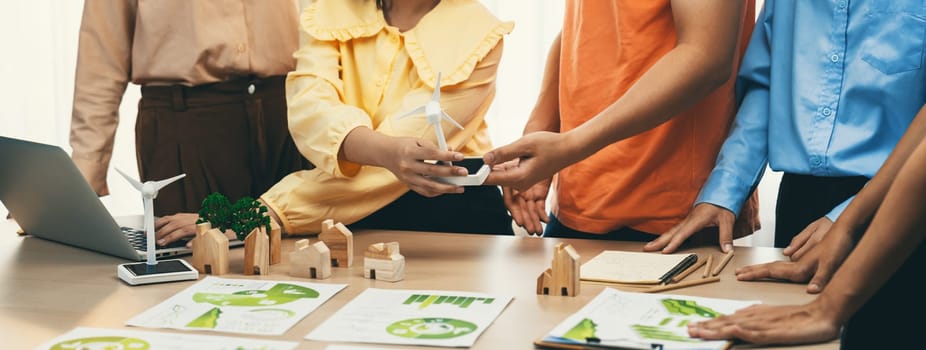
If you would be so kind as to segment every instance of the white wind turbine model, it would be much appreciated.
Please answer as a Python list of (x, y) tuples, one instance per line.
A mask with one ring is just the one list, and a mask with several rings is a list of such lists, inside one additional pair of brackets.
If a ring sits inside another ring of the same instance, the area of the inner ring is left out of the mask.
[(437, 80), (435, 84), (435, 89), (430, 100), (424, 105), (416, 108), (398, 117), (399, 120), (410, 116), (418, 115), (424, 113), (429, 124), (434, 128), (440, 150), (447, 151), (447, 146), (445, 136), (442, 129), (442, 119), (446, 120), (459, 129), (463, 129), (463, 127), (453, 119), (441, 108), (440, 101), (440, 85), (441, 73), (438, 73)]
[[(440, 102), (441, 74), (439, 71), (431, 99), (424, 105), (416, 108), (398, 117), (397, 120), (416, 115), (425, 114), (427, 121), (434, 129), (438, 144), (439, 149), (443, 151), (447, 151), (447, 146), (445, 136), (442, 127), (442, 121), (445, 120), (449, 122), (457, 128), (462, 129), (464, 128), (441, 108)], [(481, 158), (468, 158), (463, 161), (464, 165), (471, 174), (467, 176), (437, 177), (440, 181), (461, 186), (477, 186), (482, 184), (490, 172), (490, 168), (483, 163)], [(451, 162), (446, 162), (447, 165), (452, 165)]]
[(155, 238), (154, 225), (153, 202), (157, 195), (159, 190), (171, 183), (184, 177), (186, 174), (181, 174), (168, 179), (157, 181), (148, 181), (141, 183), (126, 174), (120, 170), (116, 169), (131, 185), (141, 193), (144, 201), (144, 226), (147, 244), (146, 250), (147, 258), (147, 264), (151, 269), (157, 264), (155, 252)]

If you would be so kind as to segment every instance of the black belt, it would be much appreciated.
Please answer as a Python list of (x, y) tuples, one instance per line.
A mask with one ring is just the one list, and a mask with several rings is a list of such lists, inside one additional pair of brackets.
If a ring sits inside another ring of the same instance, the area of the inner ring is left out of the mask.
[(261, 98), (267, 96), (283, 96), (285, 92), (285, 75), (265, 77), (247, 76), (221, 82), (205, 84), (194, 86), (176, 85), (158, 86), (146, 85), (141, 87), (142, 99), (142, 107), (171, 107), (176, 111), (183, 111), (192, 106), (201, 106), (212, 105), (253, 98)]

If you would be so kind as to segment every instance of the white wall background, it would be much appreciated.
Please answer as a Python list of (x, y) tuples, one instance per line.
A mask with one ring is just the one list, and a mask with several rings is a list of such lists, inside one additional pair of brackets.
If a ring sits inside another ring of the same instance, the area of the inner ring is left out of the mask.
[[(0, 84), (0, 135), (58, 145), (69, 152), (68, 137), (78, 36), (83, 1), (30, 0), (6, 2), (4, 11), (0, 12), (0, 41), (3, 45), (3, 55), (0, 59), (0, 74), (6, 80)], [(506, 38), (504, 56), (499, 72), (497, 97), (488, 117), (492, 140), (497, 145), (508, 144), (519, 137), (539, 90), (547, 51), (562, 24), (563, 2), (556, 0), (482, 0), (499, 18), (516, 21), (515, 31)], [(137, 174), (134, 146), (134, 123), (137, 102), (140, 96), (138, 87), (130, 84), (120, 109), (122, 117), (117, 133), (112, 165), (132, 174)], [(779, 176), (769, 171), (760, 186), (763, 231), (736, 243), (771, 246), (775, 198)], [(110, 171), (109, 184), (112, 194), (102, 200), (115, 216), (142, 213), (139, 195), (123, 180)], [(7, 211), (0, 205), (0, 215)]]

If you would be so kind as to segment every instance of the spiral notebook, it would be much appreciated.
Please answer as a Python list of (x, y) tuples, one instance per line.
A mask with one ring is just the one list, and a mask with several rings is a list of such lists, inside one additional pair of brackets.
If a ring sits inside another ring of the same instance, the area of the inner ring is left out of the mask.
[(657, 284), (662, 283), (694, 264), (697, 260), (697, 254), (668, 254), (618, 251), (604, 251), (581, 266), (581, 280), (625, 284)]

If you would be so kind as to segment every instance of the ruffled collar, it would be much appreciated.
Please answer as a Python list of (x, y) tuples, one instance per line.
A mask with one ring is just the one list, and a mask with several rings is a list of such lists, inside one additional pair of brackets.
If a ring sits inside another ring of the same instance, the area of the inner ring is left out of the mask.
[[(416, 26), (403, 34), (407, 51), (424, 83), (433, 88), (438, 72), (442, 72), (442, 85), (452, 85), (466, 80), (475, 68), (476, 64), (497, 45), (499, 40), (513, 29), (513, 23), (500, 21), (476, 0), (443, 0), (423, 18)], [(381, 10), (377, 9), (373, 0), (317, 0), (304, 11), (301, 17), (301, 24), (305, 32), (317, 40), (346, 42), (354, 39), (374, 36), (386, 29), (387, 25)]]

